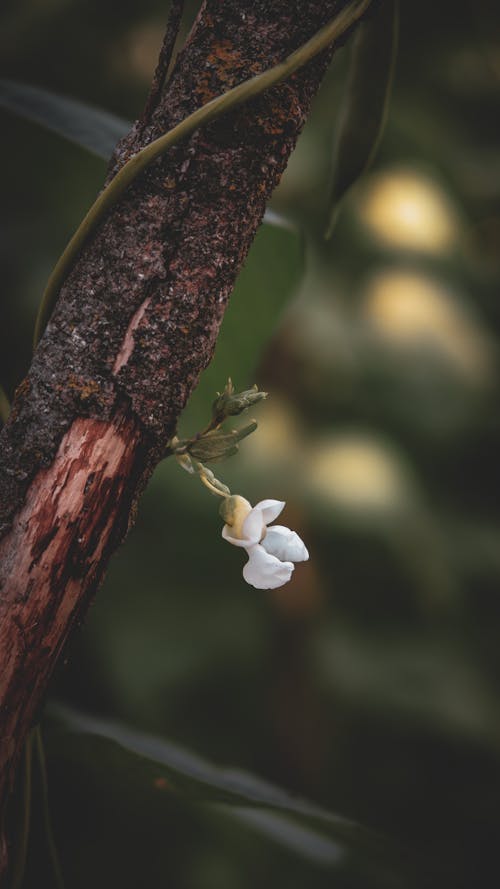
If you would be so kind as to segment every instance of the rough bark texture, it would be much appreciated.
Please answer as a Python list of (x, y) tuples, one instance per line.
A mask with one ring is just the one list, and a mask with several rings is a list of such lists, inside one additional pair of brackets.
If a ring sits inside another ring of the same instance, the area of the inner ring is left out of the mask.
[[(151, 473), (203, 368), (210, 361), (227, 300), (265, 209), (265, 205), (284, 168), (306, 117), (331, 53), (327, 51), (283, 84), (192, 136), (155, 163), (136, 181), (107, 219), (70, 274), (27, 377), (17, 391), (11, 418), (1, 435), (0, 456), (0, 812), (4, 809), (22, 744), (42, 702), (50, 675), (73, 626), (80, 620), (102, 577), (110, 554), (126, 533), (138, 496)], [(118, 147), (109, 172), (111, 177), (130, 154), (170, 128), (209, 99), (277, 62), (306, 40), (346, 3), (342, 0), (207, 0), (175, 65), (167, 89)]]

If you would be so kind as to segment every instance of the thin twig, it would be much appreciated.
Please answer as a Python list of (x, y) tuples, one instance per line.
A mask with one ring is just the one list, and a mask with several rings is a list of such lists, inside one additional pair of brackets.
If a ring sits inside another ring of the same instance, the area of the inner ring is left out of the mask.
[(160, 98), (168, 77), (169, 70), (173, 61), (174, 48), (177, 40), (184, 9), (184, 0), (172, 0), (166, 31), (160, 52), (158, 63), (154, 74), (152, 84), (144, 110), (138, 123), (139, 132), (148, 124)]

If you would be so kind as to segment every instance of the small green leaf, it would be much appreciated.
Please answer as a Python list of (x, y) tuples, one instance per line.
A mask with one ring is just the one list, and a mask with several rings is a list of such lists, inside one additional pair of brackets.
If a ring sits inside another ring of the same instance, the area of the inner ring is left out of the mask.
[(131, 123), (110, 112), (93, 107), (75, 99), (61, 96), (41, 88), (9, 80), (0, 80), (0, 106), (9, 111), (32, 122), (36, 123), (74, 143), (105, 160), (109, 159), (117, 143), (131, 128)]
[(217, 462), (235, 454), (238, 450), (237, 443), (238, 439), (234, 433), (214, 432), (216, 433), (210, 433), (200, 438), (188, 446), (188, 452), (191, 457), (198, 461)]
[(325, 236), (328, 240), (335, 226), (340, 203), (348, 190), (370, 165), (378, 148), (385, 125), (390, 99), (397, 52), (399, 24), (399, 0), (377, 0), (370, 7), (364, 19), (358, 28), (353, 41), (351, 68), (343, 106), (340, 113), (338, 130), (334, 153), (329, 208), (329, 219)]

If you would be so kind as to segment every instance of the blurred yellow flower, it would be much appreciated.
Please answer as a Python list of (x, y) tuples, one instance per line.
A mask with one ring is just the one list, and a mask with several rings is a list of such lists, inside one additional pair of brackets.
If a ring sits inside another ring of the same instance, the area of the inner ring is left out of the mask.
[(361, 220), (371, 231), (375, 237), (387, 246), (407, 250), (427, 252), (434, 254), (444, 252), (456, 245), (461, 229), (459, 213), (442, 188), (428, 176), (413, 170), (400, 168), (379, 173), (371, 177), (360, 193), (358, 207)]
[(391, 344), (398, 347), (418, 349), (424, 347), (436, 350), (473, 382), (481, 382), (487, 379), (492, 370), (493, 360), (493, 346), (490, 338), (473, 311), (467, 309), (453, 291), (431, 277), (412, 271), (391, 271), (378, 272), (368, 283), (362, 305), (362, 314), (374, 330)]
[(319, 501), (327, 502), (340, 509), (385, 511), (399, 508), (413, 500), (413, 487), (411, 475), (396, 450), (372, 434), (356, 432), (335, 435), (311, 448), (304, 475), (304, 479), (309, 490)]

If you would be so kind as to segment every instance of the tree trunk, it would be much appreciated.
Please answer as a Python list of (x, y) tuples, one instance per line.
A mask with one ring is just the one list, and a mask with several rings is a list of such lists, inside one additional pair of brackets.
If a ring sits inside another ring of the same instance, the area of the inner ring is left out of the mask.
[[(3, 814), (22, 746), (42, 704), (50, 676), (73, 627), (80, 622), (104, 574), (109, 557), (128, 531), (138, 498), (175, 429), (180, 414), (204, 367), (209, 363), (228, 298), (264, 212), (266, 202), (278, 182), (306, 118), (333, 49), (328, 50), (282, 84), (203, 129), (153, 163), (131, 187), (105, 220), (69, 275), (26, 379), (19, 385), (10, 418), (1, 435), (0, 466), (0, 810)], [(341, 0), (206, 0), (185, 46), (177, 60), (166, 91), (159, 94), (114, 154), (110, 177), (132, 153), (167, 130), (211, 98), (284, 58), (347, 4)]]

